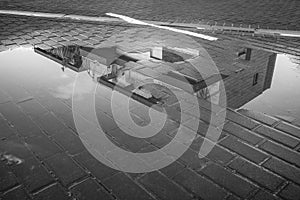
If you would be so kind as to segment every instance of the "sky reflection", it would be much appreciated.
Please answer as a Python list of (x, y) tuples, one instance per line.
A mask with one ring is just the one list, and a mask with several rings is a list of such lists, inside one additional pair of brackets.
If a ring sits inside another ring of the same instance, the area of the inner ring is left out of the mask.
[(277, 115), (293, 117), (299, 119), (300, 119), (300, 88), (300, 69), (298, 64), (292, 63), (286, 55), (281, 54), (277, 56), (271, 88), (267, 90), (262, 94), (256, 98), (244, 105), (243, 108), (254, 110), (266, 113), (272, 115)]

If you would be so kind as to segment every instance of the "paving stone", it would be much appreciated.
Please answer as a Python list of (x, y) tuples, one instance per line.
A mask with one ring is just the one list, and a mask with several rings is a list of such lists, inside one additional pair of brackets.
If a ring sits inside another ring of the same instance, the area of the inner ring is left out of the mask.
[(226, 200), (240, 200), (240, 198), (232, 194), (228, 196), (227, 196)]
[[(88, 43), (85, 42), (85, 39), (84, 41), (78, 40), (74, 41), (71, 41), (75, 44), (81, 46), (88, 46)], [(66, 45), (65, 42), (64, 45)]]
[(293, 148), (297, 146), (299, 144), (300, 140), (290, 136), (282, 132), (270, 127), (264, 126), (262, 126), (255, 129), (255, 133), (256, 132), (271, 139), (275, 141), (283, 144), (289, 147)]
[[(61, 39), (63, 38), (57, 37), (52, 37), (48, 39), (52, 40), (57, 43), (65, 40)], [(55, 33), (54, 35), (56, 35)]]
[[(169, 109), (171, 110), (167, 110), (168, 115), (168, 119), (172, 120), (178, 123), (183, 123), (191, 119), (192, 118), (194, 117), (188, 114), (184, 113), (182, 113), (180, 112), (175, 109)], [(210, 115), (203, 115), (205, 114), (202, 115), (200, 116), (208, 120), (209, 122), (210, 118)]]
[(185, 191), (173, 182), (164, 176), (157, 172), (151, 172), (153, 173), (148, 173), (143, 176), (137, 180), (146, 188), (146, 189), (150, 191), (154, 194), (160, 199), (164, 199), (166, 200), (170, 199), (174, 200), (179, 199), (177, 200), (191, 199), (191, 195), (190, 195)]
[(42, 42), (45, 44), (49, 46), (53, 46), (59, 44), (57, 42), (53, 41), (48, 39), (48, 40)]
[(269, 156), (264, 153), (254, 148), (237, 140), (230, 136), (228, 136), (228, 137), (221, 141), (220, 144), (225, 147), (246, 158), (256, 163), (259, 163), (266, 159)]
[[(200, 149), (203, 144), (203, 141), (206, 140), (208, 140), (202, 136), (198, 135), (197, 135), (190, 146), (191, 149), (197, 152), (199, 152)], [(207, 141), (211, 142), (210, 140)]]
[(86, 42), (86, 43), (91, 45), (95, 45), (100, 44), (100, 42), (93, 40), (89, 39), (84, 41)]
[(236, 171), (243, 176), (246, 177), (264, 187), (272, 191), (276, 191), (277, 188), (283, 184), (284, 180), (281, 178), (251, 163), (241, 158), (239, 158), (234, 160), (234, 161), (230, 163), (229, 167)]
[[(206, 158), (221, 163), (219, 164), (224, 164), (224, 165), (230, 161), (235, 157), (235, 155), (222, 147), (220, 145), (211, 143), (209, 140), (205, 141), (212, 144), (210, 145), (214, 145), (214, 146), (211, 150), (206, 156)], [(197, 152), (200, 150), (200, 147), (205, 139), (201, 137), (198, 137), (192, 144), (190, 147), (192, 149)], [(199, 144), (194, 144), (197, 143)]]
[(74, 131), (76, 131), (77, 130), (75, 124), (73, 117), (73, 115), (72, 111), (63, 113), (55, 114), (61, 121), (62, 123), (63, 121), (64, 125), (70, 128)]
[(262, 165), (266, 168), (281, 176), (286, 178), (300, 185), (300, 169), (293, 166), (286, 162), (280, 160), (276, 158), (271, 158), (266, 162)]
[(240, 109), (238, 112), (255, 120), (268, 125), (271, 126), (279, 120), (275, 118), (264, 114), (259, 112), (253, 111), (252, 110)]
[(234, 195), (231, 195), (227, 197), (226, 200), (240, 200), (240, 198), (239, 198)]
[(149, 194), (123, 173), (119, 173), (107, 179), (103, 182), (106, 187), (115, 195), (120, 199), (125, 200), (138, 200), (142, 199), (146, 200), (151, 199), (155, 199), (149, 195)]
[(7, 190), (17, 185), (18, 183), (16, 178), (10, 169), (6, 166), (5, 167), (4, 161), (0, 161), (0, 191), (2, 192)]
[(56, 143), (46, 136), (45, 135), (41, 135), (37, 137), (34, 137), (26, 138), (26, 143), (29, 149), (33, 152), (39, 157), (44, 159), (56, 154), (62, 152), (62, 150)]
[(13, 44), (16, 43), (11, 40), (2, 40), (1, 43), (5, 45), (8, 45)]
[(59, 43), (59, 44), (65, 46), (77, 44), (75, 42), (77, 41), (66, 41), (66, 40), (62, 38), (64, 40), (60, 42)]
[(46, 160), (45, 161), (49, 166), (51, 170), (53, 170), (55, 175), (57, 176), (64, 186), (66, 186), (83, 177), (87, 175), (86, 174), (67, 154), (61, 153), (53, 156)]
[(99, 123), (99, 124), (104, 132), (108, 133), (109, 135), (109, 132), (117, 128), (118, 126), (114, 120), (106, 114), (105, 114), (102, 112), (98, 112), (98, 109), (97, 111), (97, 115)]
[(40, 36), (35, 36), (34, 38), (40, 41), (44, 41), (49, 39), (48, 38), (42, 35), (38, 35)]
[(20, 199), (25, 200), (29, 200), (31, 199), (29, 195), (26, 192), (24, 188), (20, 187), (16, 188), (8, 192), (3, 195), (2, 200), (16, 200)]
[(272, 194), (263, 190), (261, 190), (257, 192), (251, 199), (252, 200), (263, 200), (261, 199), (266, 200), (279, 200), (279, 198)]
[(284, 147), (278, 144), (274, 143), (270, 141), (268, 141), (259, 146), (261, 147), (260, 148), (267, 152), (288, 162), (298, 166), (299, 168), (300, 164), (300, 154), (297, 152)]
[(93, 34), (89, 32), (85, 32), (80, 34), (81, 35), (88, 38), (92, 36), (93, 36)]
[[(70, 113), (72, 110), (71, 108), (66, 105), (63, 101), (57, 98), (49, 97), (49, 94), (43, 94), (46, 95), (46, 100), (45, 104), (47, 104), (47, 106), (56, 116), (60, 116), (66, 113)], [(42, 100), (41, 103), (43, 104)]]
[(224, 199), (227, 194), (224, 190), (205, 178), (194, 172), (188, 169), (184, 169), (183, 171), (174, 177), (174, 180), (188, 191), (203, 199)]
[(283, 197), (284, 199), (293, 200), (298, 200), (300, 196), (300, 186), (296, 185), (292, 183), (288, 184), (279, 194), (279, 196)]
[(89, 178), (76, 185), (70, 189), (71, 193), (79, 200), (99, 200), (97, 199), (106, 200), (110, 200), (115, 199), (105, 191), (104, 190), (96, 181), (90, 178)]
[[(0, 80), (2, 84), (1, 85), (1, 89), (15, 102), (19, 102), (32, 98), (31, 94), (30, 94), (21, 86), (15, 81), (9, 80), (11, 79), (6, 79), (4, 76), (3, 79)], [(9, 105), (8, 103), (7, 105)]]
[(94, 176), (99, 180), (102, 182), (104, 180), (114, 175), (120, 171), (118, 171), (109, 167), (105, 165), (99, 161), (94, 157), (87, 151), (85, 151), (73, 157), (83, 168), (85, 168)]
[(245, 141), (253, 145), (257, 144), (258, 143), (263, 139), (262, 137), (255, 134), (251, 131), (239, 125), (229, 121), (230, 122), (225, 123), (224, 127), (223, 128), (224, 130), (233, 135), (244, 141)]
[(144, 169), (148, 168), (148, 164), (137, 155), (135, 155), (128, 157), (128, 153), (124, 152), (120, 152), (118, 149), (114, 149), (112, 150), (106, 154), (106, 158), (115, 166), (123, 171), (130, 171), (135, 170), (139, 171), (140, 169)]
[(226, 118), (233, 122), (251, 130), (252, 129), (260, 124), (249, 118), (234, 111), (227, 109), (226, 116)]
[(7, 138), (4, 140), (0, 140), (0, 151), (1, 153), (5, 153), (7, 155), (11, 155), (16, 157), (20, 159), (24, 159), (29, 158), (34, 156), (30, 150), (27, 147), (24, 141), (23, 141), (16, 136), (12, 136), (12, 137)]
[(174, 135), (175, 134), (176, 134), (178, 129), (180, 125), (180, 124), (172, 120), (168, 120), (168, 118), (165, 122), (165, 123), (161, 131), (160, 132), (160, 133), (169, 135), (169, 136), (173, 137)]
[(13, 124), (15, 129), (19, 132), (18, 133), (25, 137), (32, 136), (40, 135), (42, 133), (40, 128), (27, 116), (13, 103), (8, 103), (4, 104), (0, 104), (0, 112), (3, 114), (5, 118)]
[(190, 129), (183, 127), (181, 129), (177, 130), (176, 129), (174, 134), (178, 135), (176, 137), (177, 142), (184, 145), (190, 145), (193, 141), (197, 135), (198, 134), (194, 131)]
[(19, 45), (25, 44), (29, 44), (23, 39), (18, 38), (16, 39), (15, 39), (12, 41)]
[(138, 153), (142, 154), (151, 152), (156, 151), (158, 152), (156, 153), (158, 154), (146, 157), (145, 157), (138, 155), (137, 157), (139, 158), (150, 166), (153, 165), (157, 165), (159, 163), (165, 163), (171, 161), (171, 162), (176, 160), (172, 157), (171, 157), (164, 153), (156, 147), (152, 145), (148, 145), (148, 146), (144, 148), (137, 152)]
[(16, 131), (15, 131), (8, 125), (6, 121), (5, 121), (2, 119), (0, 117), (0, 122), (1, 120), (2, 121), (3, 120), (3, 123), (1, 122), (0, 124), (0, 139), (6, 138), (11, 136), (15, 136), (16, 135)]
[(22, 102), (18, 104), (24, 111), (26, 113), (33, 118), (38, 118), (44, 114), (45, 114), (49, 111), (41, 105), (37, 100), (33, 99), (28, 101)]
[(296, 137), (300, 138), (300, 128), (291, 124), (286, 123), (284, 122), (280, 122), (279, 124), (275, 126), (275, 128), (285, 132)]
[(51, 177), (50, 173), (48, 173), (46, 169), (34, 158), (28, 158), (30, 159), (25, 159), (21, 164), (12, 166), (13, 171), (14, 173), (30, 193), (37, 190), (49, 184), (54, 181), (53, 177)]
[[(222, 25), (225, 21), (227, 26), (233, 24), (238, 27), (241, 24), (247, 25), (251, 24), (251, 27), (264, 27), (270, 26), (276, 29), (284, 29), (288, 28), (294, 30), (298, 30), (299, 28), (297, 17), (291, 14), (298, 10), (299, 6), (296, 2), (290, 0), (276, 3), (275, 5), (270, 2), (253, 2), (241, 1), (240, 4), (244, 5), (233, 13), (229, 13), (236, 8), (236, 1), (230, 1), (223, 5), (221, 0), (207, 3), (206, 1), (191, 1), (187, 4), (180, 1), (169, 1), (150, 4), (154, 7), (163, 9), (162, 10), (156, 9), (155, 12), (147, 9), (148, 4), (144, 2), (135, 1), (128, 3), (120, 2), (115, 0), (109, 3), (105, 2), (91, 1), (88, 8), (83, 5), (79, 2), (71, 1), (61, 6), (43, 2), (36, 3), (30, 2), (25, 5), (17, 1), (10, 3), (10, 6), (16, 9), (32, 11), (38, 10), (46, 12), (67, 13), (95, 16), (103, 16), (113, 4), (116, 13), (127, 15), (138, 19), (163, 21), (168, 22), (203, 23), (208, 23), (213, 26), (217, 22), (218, 25)], [(130, 9), (138, 10), (140, 12), (129, 12)], [(7, 4), (2, 5), (2, 9), (7, 9)], [(256, 8), (256, 14), (253, 16), (253, 8)], [(173, 13), (175, 9), (177, 13)], [(270, 10), (273, 12), (266, 12)]]
[(33, 38), (28, 34), (22, 31), (23, 32), (18, 32), (18, 34), (20, 37), (20, 38), (28, 40)]
[(146, 138), (145, 140), (150, 143), (159, 148), (162, 148), (163, 147), (172, 141), (173, 138), (165, 133), (161, 131), (162, 132), (160, 132), (155, 135), (151, 137)]
[(54, 135), (67, 128), (55, 115), (50, 112), (40, 116), (39, 118), (35, 119), (36, 122), (46, 134), (50, 135)]
[(187, 166), (195, 170), (198, 170), (202, 168), (207, 164), (209, 160), (206, 158), (202, 158), (200, 159), (198, 155), (198, 152), (196, 152), (190, 149), (188, 149), (179, 159), (178, 161)]
[(32, 45), (35, 45), (43, 43), (39, 40), (37, 39), (29, 38), (31, 39), (28, 39), (25, 41)]
[[(195, 126), (195, 123), (199, 123), (198, 124), (197, 130), (193, 130), (196, 131), (197, 131), (198, 134), (212, 141), (217, 142), (216, 140), (220, 140), (226, 136), (226, 134), (222, 129), (220, 134), (220, 130), (214, 126), (210, 126), (210, 131), (209, 135), (208, 132), (209, 125), (201, 120), (195, 119), (193, 118), (183, 123), (184, 126), (192, 130), (191, 126), (192, 127)], [(216, 137), (216, 135), (218, 136), (220, 137)], [(193, 129), (195, 129), (194, 127)]]
[(37, 43), (35, 47), (37, 47), (43, 50), (47, 50), (51, 49), (51, 47), (45, 44), (41, 43), (38, 44)]
[[(213, 113), (211, 110), (207, 110), (200, 107), (200, 119), (205, 122), (216, 127), (218, 127), (222, 124), (224, 123), (224, 119), (222, 114), (218, 113), (218, 114)], [(214, 121), (211, 121), (212, 115), (214, 115), (213, 118), (214, 116)], [(223, 110), (222, 112), (224, 112)]]
[(252, 194), (256, 189), (256, 186), (255, 186), (241, 178), (219, 166), (214, 164), (210, 165), (209, 165), (202, 170), (201, 172), (223, 187), (224, 187), (235, 194), (240, 197), (245, 198)]
[(98, 36), (92, 36), (94, 37), (91, 37), (89, 38), (98, 42), (104, 41), (103, 40), (103, 38)]
[(55, 184), (41, 191), (34, 195), (34, 200), (52, 200), (56, 199), (63, 200), (69, 200), (71, 199), (69, 195), (64, 191), (60, 185), (56, 184)]
[(61, 130), (58, 133), (51, 137), (60, 145), (60, 146), (70, 154), (73, 155), (77, 154), (85, 150), (86, 149), (83, 144), (80, 138), (70, 129), (66, 129), (68, 128)]
[(113, 116), (111, 106), (111, 102), (112, 90), (109, 88), (104, 88), (102, 85), (101, 87), (100, 85), (99, 90), (101, 89), (101, 93), (97, 92), (96, 95), (96, 102), (95, 102), (97, 114), (98, 114), (98, 110), (102, 115), (103, 111), (107, 116), (111, 117)]
[(53, 34), (51, 30), (46, 30), (46, 31), (42, 33), (42, 35), (48, 38), (55, 37), (54, 35), (53, 37)]
[(170, 178), (172, 178), (178, 174), (178, 173), (184, 169), (184, 165), (179, 162), (175, 161), (174, 162), (167, 166), (159, 170), (164, 174), (164, 175)]
[[(112, 136), (117, 142), (118, 143), (127, 148), (128, 148), (129, 151), (133, 152), (137, 152), (141, 149), (145, 147), (151, 145), (145, 140), (141, 138), (134, 137), (125, 132), (119, 128), (116, 128), (116, 129), (109, 131), (109, 133), (108, 134)], [(129, 131), (132, 131), (125, 127), (123, 128), (125, 128)]]

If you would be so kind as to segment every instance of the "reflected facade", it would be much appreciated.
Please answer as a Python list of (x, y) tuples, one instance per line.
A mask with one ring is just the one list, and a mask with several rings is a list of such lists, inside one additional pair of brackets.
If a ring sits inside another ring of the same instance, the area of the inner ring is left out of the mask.
[[(214, 74), (207, 77), (202, 76), (194, 70), (190, 63), (194, 61), (204, 63), (199, 51), (196, 49), (189, 49), (169, 47), (156, 47), (140, 49), (133, 52), (125, 52), (116, 46), (112, 46), (103, 48), (93, 48), (74, 45), (44, 50), (35, 47), (35, 52), (47, 57), (61, 64), (63, 69), (69, 68), (77, 72), (87, 72), (93, 80), (119, 91), (146, 104), (163, 104), (166, 100), (162, 94), (167, 92), (157, 85), (166, 85), (184, 90), (201, 98), (206, 99), (218, 105), (219, 93), (220, 77), (223, 81), (225, 86), (227, 99), (227, 106), (234, 109), (237, 109), (261, 94), (271, 86), (276, 58), (276, 54), (257, 49), (254, 49), (243, 44), (236, 44), (232, 43), (231, 51), (224, 49), (221, 55), (227, 58), (223, 61), (221, 56), (213, 56), (214, 61), (219, 69), (221, 76)], [(144, 84), (149, 82), (158, 84)], [(209, 53), (214, 55), (214, 51)]]

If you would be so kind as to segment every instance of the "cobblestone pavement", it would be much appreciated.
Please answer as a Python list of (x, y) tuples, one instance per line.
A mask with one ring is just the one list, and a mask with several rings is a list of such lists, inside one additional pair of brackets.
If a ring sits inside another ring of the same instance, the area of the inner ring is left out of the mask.
[(159, 21), (185, 22), (189, 23), (194, 22), (208, 22), (213, 25), (216, 21), (220, 24), (226, 23), (230, 25), (233, 23), (235, 26), (246, 25), (284, 29), (299, 30), (300, 28), (299, 20), (300, 16), (300, 2), (297, 0), (254, 0), (250, 1), (244, 0), (212, 0), (208, 1), (204, 0), (189, 0), (185, 1), (177, 0), (167, 0), (163, 1), (155, 0), (146, 1), (132, 0), (114, 0), (110, 1), (98, 0), (90, 0), (86, 1), (80, 0), (67, 0), (62, 2), (58, 0), (51, 1), (39, 0), (30, 0), (26, 1), (18, 0), (0, 0), (0, 9), (35, 11), (60, 13), (75, 14), (98, 16), (102, 16), (107, 12), (112, 12), (131, 16), (139, 19), (143, 19)]
[[(241, 111), (240, 113), (228, 109), (227, 118), (221, 138), (213, 150), (206, 158), (198, 159), (197, 152), (203, 141), (203, 132), (207, 127), (205, 116), (198, 136), (186, 153), (170, 166), (151, 173), (141, 174), (122, 173), (111, 169), (102, 164), (89, 154), (82, 144), (76, 133), (71, 113), (70, 102), (57, 99), (50, 99), (56, 103), (49, 105), (48, 96), (40, 96), (34, 91), (28, 91), (21, 85), (16, 85), (15, 92), (1, 91), (0, 96), (0, 151), (1, 155), (0, 170), (0, 199), (94, 199), (144, 199), (261, 199), (299, 199), (300, 189), (300, 145), (300, 122), (289, 122), (257, 113)], [(96, 46), (112, 34), (129, 28), (120, 24), (94, 24), (70, 21), (56, 21), (36, 18), (22, 17), (1, 16), (0, 22), (2, 29), (0, 36), (1, 43), (0, 47), (1, 51), (19, 47), (36, 45), (43, 49), (75, 43), (79, 45)], [(133, 148), (150, 149), (156, 149), (162, 147), (162, 141), (169, 141), (173, 129), (177, 126), (177, 122), (172, 121), (166, 132), (157, 138), (138, 145), (134, 143)], [(257, 45), (283, 52), (287, 49), (283, 40), (271, 38), (272, 42), (268, 43), (264, 40), (254, 39)], [(292, 52), (296, 52), (299, 43), (290, 40), (288, 46), (294, 45)], [(122, 135), (115, 133), (116, 140), (123, 140)], [(26, 161), (19, 164), (16, 158), (20, 158)], [(225, 40), (233, 40), (226, 36), (220, 35)], [(209, 109), (203, 104), (203, 109)], [(35, 1), (37, 5), (41, 1)], [(106, 120), (110, 120), (109, 114)], [(17, 157), (7, 157), (12, 155)]]
[[(71, 21), (55, 20), (31, 17), (25, 17), (9, 15), (0, 15), (0, 27), (1, 31), (0, 38), (1, 41), (0, 46), (0, 51), (1, 51), (11, 48), (15, 48), (19, 46), (38, 45), (46, 48), (73, 43), (88, 45), (95, 45), (99, 44), (111, 35), (120, 31), (133, 27), (125, 23), (110, 23), (112, 24), (105, 23), (101, 24), (78, 21)], [(254, 36), (244, 35), (241, 33), (229, 33), (204, 31), (192, 29), (186, 29), (188, 30), (216, 36), (220, 38), (248, 42), (249, 44), (262, 49), (279, 53), (284, 53), (299, 57), (300, 55), (300, 38), (293, 38), (266, 36)]]

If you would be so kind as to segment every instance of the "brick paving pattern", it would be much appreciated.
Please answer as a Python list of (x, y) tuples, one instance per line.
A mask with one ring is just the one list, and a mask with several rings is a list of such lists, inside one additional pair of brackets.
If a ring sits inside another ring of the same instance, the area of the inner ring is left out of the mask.
[(220, 24), (227, 23), (228, 25), (235, 24), (236, 27), (241, 25), (259, 27), (298, 30), (300, 29), (299, 21), (300, 9), (300, 2), (297, 0), (255, 0), (251, 1), (243, 0), (228, 0), (230, 1), (214, 0), (209, 1), (201, 0), (190, 0), (186, 1), (176, 0), (167, 0), (163, 1), (153, 0), (148, 1), (130, 0), (113, 0), (109, 1), (99, 0), (90, 0), (86, 1), (80, 0), (69, 0), (62, 2), (58, 0), (49, 2), (44, 0), (29, 0), (25, 2), (21, 0), (7, 1), (9, 0), (0, 0), (0, 9), (48, 12), (85, 15), (92, 16), (104, 16), (106, 12), (110, 12), (127, 15), (139, 19), (161, 21), (191, 23), (196, 23), (203, 22), (211, 24)]
[[(198, 150), (204, 139), (200, 129), (198, 136), (188, 150), (177, 161), (162, 169), (151, 173), (139, 174), (124, 173), (109, 168), (98, 161), (84, 148), (76, 132), (69, 102), (51, 98), (52, 104), (44, 99), (51, 97), (40, 96), (33, 91), (28, 91), (22, 87), (16, 86), (14, 91), (0, 91), (0, 153), (8, 153), (27, 161), (20, 164), (10, 163), (1, 154), (0, 171), (0, 199), (139, 199), (228, 199), (299, 199), (300, 193), (300, 155), (299, 151), (300, 137), (300, 129), (299, 125), (265, 115), (249, 112), (228, 110), (226, 123), (222, 136), (214, 148), (206, 158), (198, 159)], [(15, 17), (4, 15), (0, 17), (1, 37), (0, 52), (22, 46), (30, 46), (35, 45), (43, 49), (71, 44), (75, 44), (87, 46), (95, 46), (99, 44), (111, 35), (130, 28), (121, 24), (108, 25), (110, 24), (84, 23), (73, 21), (57, 21), (27, 17)], [(67, 13), (86, 13), (94, 15), (100, 15), (104, 12), (130, 9), (129, 14), (134, 17), (151, 19), (160, 21), (174, 19), (178, 15), (183, 19), (199, 12), (193, 8), (193, 3), (189, 4), (172, 2), (167, 10), (158, 9), (158, 13), (151, 13), (147, 5), (140, 5), (132, 1), (123, 1), (121, 6), (113, 2), (101, 4), (91, 1), (87, 10), (86, 3), (78, 1), (70, 9), (70, 0), (58, 9), (53, 2), (50, 6), (43, 1), (20, 2), (16, 1), (1, 1), (1, 7), (13, 9), (26, 8), (26, 10), (62, 12)], [(261, 46), (265, 49), (271, 49), (280, 52), (286, 52), (288, 46), (295, 49), (299, 47), (299, 43), (289, 39), (288, 45), (285, 40), (270, 38), (263, 39), (247, 37), (249, 41)], [(161, 147), (163, 142), (167, 142), (178, 122), (172, 121), (166, 135), (146, 141), (140, 146), (133, 145), (126, 148), (136, 147), (135, 151), (153, 150)], [(211, 16), (215, 20), (226, 20), (231, 21), (229, 12), (224, 11), (233, 10), (224, 3), (219, 6), (221, 1), (213, 1), (217, 12), (209, 15), (205, 12), (200, 14), (204, 16)], [(297, 11), (297, 1), (279, 1), (278, 8), (287, 2), (288, 8)], [(175, 7), (186, 6), (185, 11), (189, 10), (188, 16), (183, 14), (169, 11)], [(246, 11), (250, 9), (244, 1), (238, 1)], [(123, 140), (122, 135), (112, 132), (116, 140)], [(272, 1), (264, 1), (263, 5), (268, 7)], [(223, 35), (218, 35), (225, 40), (234, 40)], [(265, 21), (259, 12), (255, 17)], [(158, 3), (151, 2), (152, 8), (157, 7)], [(299, 51), (290, 50), (295, 55), (299, 55)], [(282, 21), (279, 25), (286, 26), (287, 22)], [(104, 99), (102, 103), (108, 105), (109, 101)], [(105, 120), (111, 120), (107, 112)], [(245, 21), (254, 24), (260, 21)], [(271, 9), (279, 9), (274, 5)], [(147, 18), (154, 15), (159, 17)], [(234, 12), (243, 12), (235, 9)]]
[[(1, 171), (1, 179), (0, 186), (2, 199), (92, 199), (97, 197), (103, 199), (218, 199), (244, 198), (255, 199), (298, 199), (300, 190), (300, 172), (299, 153), (296, 146), (300, 144), (300, 127), (266, 115), (255, 115), (245, 113), (250, 122), (256, 125), (251, 128), (238, 124), (229, 119), (226, 123), (223, 137), (205, 159), (197, 159), (197, 147), (203, 143), (201, 132), (186, 153), (170, 166), (154, 172), (142, 174), (134, 174), (119, 172), (102, 164), (89, 154), (87, 150), (80, 145), (79, 139), (72, 126), (68, 125), (66, 119), (61, 118), (58, 110), (54, 110), (47, 106), (43, 100), (37, 97), (29, 101), (31, 105), (27, 107), (15, 102), (13, 97), (9, 95), (10, 101), (0, 104), (1, 143), (0, 148), (1, 152), (9, 153), (26, 160), (20, 164), (12, 163), (8, 164), (4, 158), (0, 163)], [(145, 147), (152, 150), (161, 145), (161, 140), (152, 140)], [(35, 118), (25, 110), (34, 107), (34, 113), (43, 113), (40, 118)], [(26, 131), (25, 127), (37, 127), (39, 131), (38, 136)], [(288, 145), (282, 141), (278, 141), (278, 137), (288, 137), (295, 145)], [(12, 110), (22, 118), (12, 118), (6, 110)], [(273, 135), (266, 134), (262, 129), (268, 128), (278, 133)], [(67, 102), (61, 101), (62, 105), (69, 109)], [(54, 126), (50, 126), (45, 121), (55, 122)], [(238, 113), (231, 111), (231, 115), (238, 117)], [(243, 132), (242, 137), (238, 135), (239, 131)], [(63, 138), (67, 140), (64, 145)]]

